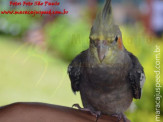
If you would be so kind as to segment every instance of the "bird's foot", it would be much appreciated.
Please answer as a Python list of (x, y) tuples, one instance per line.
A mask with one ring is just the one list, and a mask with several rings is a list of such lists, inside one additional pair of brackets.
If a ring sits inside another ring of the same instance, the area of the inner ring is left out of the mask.
[(120, 114), (114, 114), (111, 116), (118, 118), (119, 122), (122, 118), (122, 115)]
[(118, 118), (118, 122), (119, 122), (122, 118), (123, 122), (128, 122), (128, 121), (126, 117), (123, 113), (119, 114), (115, 114), (111, 115)]
[(97, 122), (101, 115), (101, 112), (99, 111), (94, 111), (88, 108), (81, 108), (79, 104), (75, 104), (71, 107), (75, 107), (79, 109), (80, 110), (89, 112), (94, 116), (96, 117), (96, 122)]
[(80, 110), (84, 108), (81, 108), (79, 104), (73, 104), (72, 107), (74, 108), (75, 107), (79, 109)]

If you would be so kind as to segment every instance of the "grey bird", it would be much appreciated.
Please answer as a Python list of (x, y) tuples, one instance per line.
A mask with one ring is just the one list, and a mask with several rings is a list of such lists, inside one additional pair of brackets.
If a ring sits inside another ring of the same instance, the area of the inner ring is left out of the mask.
[(134, 99), (140, 99), (143, 86), (145, 79), (145, 75), (143, 69), (136, 56), (126, 50), (123, 44), (122, 39), (122, 35), (120, 30), (118, 26), (114, 24), (114, 20), (112, 18), (111, 0), (106, 0), (105, 5), (102, 11), (98, 14), (94, 23), (91, 30), (90, 37), (90, 44), (89, 49), (82, 52), (72, 61), (68, 68), (68, 72), (71, 82), (71, 86), (74, 93), (80, 91), (82, 101), (84, 108), (90, 110), (92, 113), (97, 114), (97, 112), (101, 112), (101, 114), (112, 115), (116, 115), (120, 118), (129, 107)]

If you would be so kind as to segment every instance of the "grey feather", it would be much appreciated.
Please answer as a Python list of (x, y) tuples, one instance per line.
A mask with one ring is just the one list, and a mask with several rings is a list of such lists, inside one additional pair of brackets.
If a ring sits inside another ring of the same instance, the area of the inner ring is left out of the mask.
[(112, 13), (111, 4), (111, 0), (106, 0), (106, 1), (102, 14), (103, 20), (108, 19), (110, 19), (110, 17)]
[(84, 51), (76, 57), (70, 64), (68, 67), (68, 71), (69, 77), (71, 81), (71, 87), (74, 93), (80, 90), (79, 89), (79, 88), (82, 76), (83, 76), (82, 69), (83, 60), (82, 60), (85, 56), (86, 51)]
[(133, 66), (129, 73), (129, 79), (132, 89), (134, 98), (139, 99), (141, 98), (142, 90), (145, 80), (145, 76), (143, 68), (136, 57), (131, 53), (128, 52), (129, 55), (132, 61)]

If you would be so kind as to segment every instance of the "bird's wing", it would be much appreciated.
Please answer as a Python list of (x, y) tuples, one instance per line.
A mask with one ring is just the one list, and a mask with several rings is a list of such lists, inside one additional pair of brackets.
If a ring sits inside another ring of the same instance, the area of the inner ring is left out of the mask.
[(132, 62), (132, 66), (133, 66), (129, 73), (129, 76), (128, 76), (132, 89), (134, 98), (136, 99), (140, 99), (141, 98), (141, 94), (142, 90), (145, 80), (145, 76), (143, 68), (136, 57), (131, 53), (128, 52), (128, 53), (130, 57)]
[(82, 69), (83, 59), (85, 56), (86, 51), (84, 51), (76, 57), (69, 65), (68, 68), (68, 72), (71, 83), (71, 87), (74, 93), (78, 91), (79, 91), (79, 86), (81, 81), (82, 75)]

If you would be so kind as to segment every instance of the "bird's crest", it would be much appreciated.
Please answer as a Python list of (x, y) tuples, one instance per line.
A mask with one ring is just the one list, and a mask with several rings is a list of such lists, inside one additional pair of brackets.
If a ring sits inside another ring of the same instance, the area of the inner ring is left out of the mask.
[(92, 29), (91, 30), (90, 38), (94, 40), (96, 39), (103, 40), (109, 40), (111, 41), (115, 39), (116, 34), (119, 34), (117, 35), (121, 34), (120, 31), (119, 27), (116, 25), (115, 25), (113, 20), (112, 13), (111, 0), (106, 0), (105, 5), (103, 9), (100, 13), (98, 13), (93, 25)]

